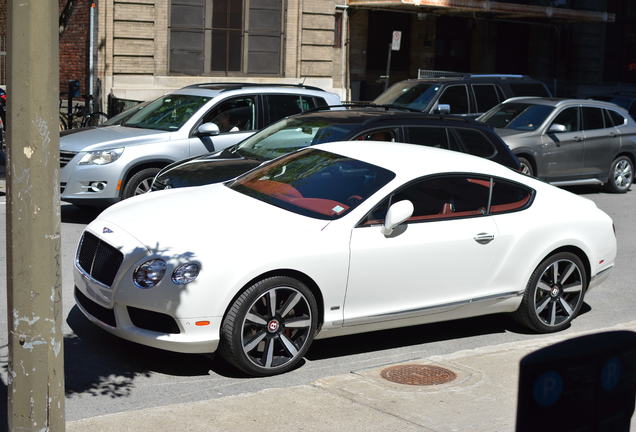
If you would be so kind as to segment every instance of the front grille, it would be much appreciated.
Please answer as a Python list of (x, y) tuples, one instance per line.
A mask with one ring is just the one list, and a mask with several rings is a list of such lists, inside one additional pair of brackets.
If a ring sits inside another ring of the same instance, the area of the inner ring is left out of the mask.
[(89, 314), (108, 325), (112, 327), (116, 326), (115, 316), (112, 309), (105, 308), (98, 304), (93, 301), (87, 297), (75, 286), (74, 294), (77, 301)]
[(172, 334), (180, 333), (180, 330), (175, 320), (170, 316), (165, 314), (129, 306), (127, 308), (131, 322), (137, 327), (148, 330), (161, 333)]
[(123, 260), (123, 254), (118, 250), (112, 246), (101, 240), (89, 232), (85, 232), (80, 242), (77, 259), (78, 263), (82, 270), (99, 282), (107, 286), (111, 286), (119, 268)]
[(63, 194), (65, 190), (67, 183), (65, 182), (61, 182), (60, 185), (60, 193)]
[(66, 166), (73, 158), (77, 153), (78, 152), (73, 152), (61, 151), (60, 154), (60, 168), (62, 168)]

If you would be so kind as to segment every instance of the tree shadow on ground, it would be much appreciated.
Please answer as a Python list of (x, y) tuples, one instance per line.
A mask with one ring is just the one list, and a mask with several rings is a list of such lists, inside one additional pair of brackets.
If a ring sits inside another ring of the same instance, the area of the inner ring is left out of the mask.
[[(513, 320), (511, 316), (506, 314), (497, 314), (478, 317), (413, 326), (358, 334), (314, 341), (306, 356), (310, 360), (316, 360), (360, 354), (444, 341), (456, 340), (491, 334), (503, 333), (507, 332), (528, 335), (537, 334)], [(590, 306), (584, 303), (578, 317), (591, 310)]]

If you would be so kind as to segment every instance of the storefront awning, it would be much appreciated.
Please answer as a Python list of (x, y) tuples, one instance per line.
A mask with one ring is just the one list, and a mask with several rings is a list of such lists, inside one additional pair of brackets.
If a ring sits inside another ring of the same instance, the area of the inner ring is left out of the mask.
[(387, 8), (411, 10), (416, 10), (424, 12), (452, 14), (457, 13), (481, 13), (496, 17), (503, 18), (547, 19), (567, 21), (604, 22), (615, 22), (615, 14), (611, 13), (554, 7), (541, 6), (482, 0), (348, 0), (348, 6), (353, 7), (380, 8)]

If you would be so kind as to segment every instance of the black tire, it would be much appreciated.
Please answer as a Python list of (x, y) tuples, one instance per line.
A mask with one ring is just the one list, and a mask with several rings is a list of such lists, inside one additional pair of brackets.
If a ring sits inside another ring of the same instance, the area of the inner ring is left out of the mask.
[(514, 316), (517, 321), (534, 331), (541, 333), (547, 333), (559, 331), (569, 326), (570, 322), (576, 317), (580, 310), (587, 285), (587, 277), (585, 267), (580, 258), (571, 252), (561, 252), (548, 257), (541, 262), (532, 274), (527, 285), (522, 301)]
[(152, 181), (156, 175), (161, 170), (158, 168), (146, 168), (136, 173), (128, 180), (123, 189), (122, 195), (122, 199), (126, 199), (144, 193), (149, 192)]
[(67, 130), (68, 128), (68, 124), (65, 115), (60, 114), (59, 117), (59, 129), (60, 131)]
[(85, 117), (83, 124), (84, 127), (94, 126), (98, 126), (105, 122), (108, 118), (108, 117), (105, 113), (101, 112), (94, 112)]
[[(286, 372), (297, 366), (311, 345), (317, 326), (317, 305), (313, 294), (305, 284), (293, 278), (282, 276), (275, 276), (257, 282), (250, 286), (234, 301), (222, 323), (220, 353), (226, 361), (248, 374), (254, 376), (268, 376)], [(270, 310), (273, 302), (275, 311)]]
[(626, 193), (632, 185), (634, 173), (634, 168), (632, 160), (626, 156), (618, 156), (612, 163), (608, 175), (607, 190), (613, 193)]
[(520, 163), (520, 171), (521, 173), (529, 176), (532, 177), (534, 176), (534, 170), (532, 164), (527, 158), (519, 156), (518, 159)]

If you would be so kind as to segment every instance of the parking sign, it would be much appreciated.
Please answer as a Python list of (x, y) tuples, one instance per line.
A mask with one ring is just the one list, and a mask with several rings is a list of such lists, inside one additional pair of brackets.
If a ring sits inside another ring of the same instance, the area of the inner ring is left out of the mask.
[(401, 31), (393, 31), (392, 35), (392, 39), (391, 50), (394, 51), (398, 51), (400, 50), (401, 38)]

